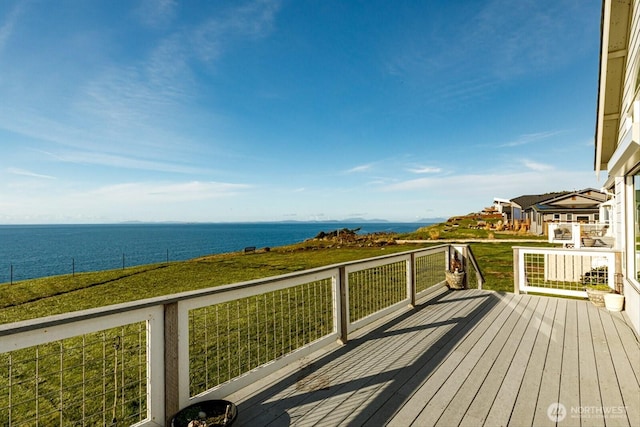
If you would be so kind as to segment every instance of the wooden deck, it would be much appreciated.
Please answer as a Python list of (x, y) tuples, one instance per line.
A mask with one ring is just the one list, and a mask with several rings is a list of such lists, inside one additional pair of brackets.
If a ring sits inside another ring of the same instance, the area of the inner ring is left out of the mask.
[(473, 290), (443, 292), (417, 308), (356, 336), (347, 345), (330, 349), (228, 397), (239, 404), (238, 426), (330, 426), (334, 425), (451, 426), (547, 426), (640, 426), (640, 344), (624, 313), (612, 313), (584, 301)]

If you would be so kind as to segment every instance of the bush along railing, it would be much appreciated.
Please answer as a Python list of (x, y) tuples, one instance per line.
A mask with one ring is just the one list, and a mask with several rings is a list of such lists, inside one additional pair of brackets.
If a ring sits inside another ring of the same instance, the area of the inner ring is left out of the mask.
[(536, 248), (514, 247), (514, 292), (519, 293), (533, 292), (587, 298), (585, 287), (589, 285), (600, 284), (608, 285), (613, 290), (615, 285), (616, 259), (619, 254), (611, 250), (586, 250), (551, 248)]
[(204, 399), (221, 398), (323, 347), (347, 342), (350, 333), (383, 317), (415, 305), (417, 300), (445, 286), (444, 272), (455, 250), (459, 253), (475, 281), (482, 287), (482, 276), (467, 246), (440, 246), (336, 265), (275, 277), (10, 324), (0, 325), (0, 418), (9, 426), (46, 425), (163, 425), (180, 409)]

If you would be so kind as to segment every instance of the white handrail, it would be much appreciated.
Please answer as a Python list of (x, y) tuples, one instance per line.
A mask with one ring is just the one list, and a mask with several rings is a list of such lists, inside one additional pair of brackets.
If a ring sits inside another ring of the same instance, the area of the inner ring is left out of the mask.
[(585, 278), (590, 271), (606, 268), (607, 274), (606, 284), (614, 290), (615, 285), (616, 261), (615, 263), (616, 252), (610, 249), (579, 249), (519, 247), (515, 246), (513, 250), (514, 256), (514, 293), (521, 293), (533, 292), (586, 298), (587, 294), (584, 289), (587, 283)]

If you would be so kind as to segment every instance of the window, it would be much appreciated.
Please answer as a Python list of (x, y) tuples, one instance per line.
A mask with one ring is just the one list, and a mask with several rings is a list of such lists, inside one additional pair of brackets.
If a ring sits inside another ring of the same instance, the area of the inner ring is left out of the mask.
[(556, 221), (560, 220), (560, 214), (554, 214), (553, 217), (554, 220)]
[(572, 215), (571, 213), (567, 213), (566, 216), (566, 218), (567, 222), (571, 222), (572, 220)]

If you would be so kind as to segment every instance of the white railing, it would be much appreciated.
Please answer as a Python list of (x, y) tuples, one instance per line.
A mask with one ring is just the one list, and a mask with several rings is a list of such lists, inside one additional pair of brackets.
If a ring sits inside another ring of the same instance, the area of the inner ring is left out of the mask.
[[(386, 315), (415, 305), (417, 299), (445, 285), (444, 271), (454, 250), (467, 254), (465, 246), (441, 246), (330, 266), (264, 279), (9, 324), (0, 325), (0, 419), (10, 426), (53, 425), (163, 425), (181, 408), (207, 398), (221, 398), (320, 348), (339, 341), (346, 343), (350, 333)], [(475, 262), (464, 259), (481, 288), (481, 275)]]
[(575, 249), (548, 248), (514, 247), (514, 293), (543, 293), (586, 298), (585, 286), (595, 284), (605, 284), (615, 290), (615, 278), (616, 252), (605, 249), (600, 250), (592, 249), (579, 250)]
[(467, 273), (465, 279), (468, 285), (475, 283), (478, 289), (483, 289), (484, 284), (485, 280), (480, 268), (470, 246), (465, 245), (463, 246), (456, 246), (456, 250), (463, 255), (463, 261), (465, 264), (465, 270)]
[(579, 248), (586, 247), (614, 247), (614, 238), (613, 231), (607, 223), (585, 223), (573, 222), (571, 223), (548, 223), (548, 234), (550, 243), (560, 243), (567, 247)]
[(133, 424), (143, 419), (164, 420), (163, 405), (158, 404), (164, 397), (163, 389), (156, 386), (156, 379), (148, 376), (163, 369), (163, 347), (158, 332), (163, 330), (163, 305), (137, 309), (131, 306), (108, 310), (91, 310), (65, 318), (58, 316), (2, 326), (0, 340), (0, 417), (5, 425), (13, 426), (50, 425), (109, 425), (115, 419), (127, 424)]

